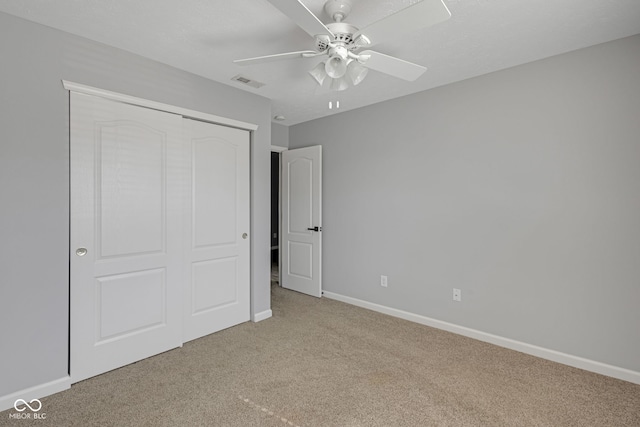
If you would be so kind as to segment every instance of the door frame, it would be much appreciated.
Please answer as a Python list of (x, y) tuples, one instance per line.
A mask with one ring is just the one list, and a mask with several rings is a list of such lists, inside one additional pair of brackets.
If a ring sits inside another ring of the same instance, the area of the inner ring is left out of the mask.
[(282, 285), (282, 274), (281, 270), (282, 258), (281, 259), (282, 251), (281, 249), (282, 245), (282, 241), (281, 239), (282, 233), (280, 229), (281, 225), (282, 213), (282, 162), (281, 164), (282, 156), (282, 152), (289, 150), (289, 148), (283, 146), (271, 145), (270, 152), (277, 152), (279, 156), (278, 171), (279, 176), (278, 181), (279, 190), (278, 207), (278, 218), (277, 220), (279, 225), (278, 240), (278, 286), (281, 287)]

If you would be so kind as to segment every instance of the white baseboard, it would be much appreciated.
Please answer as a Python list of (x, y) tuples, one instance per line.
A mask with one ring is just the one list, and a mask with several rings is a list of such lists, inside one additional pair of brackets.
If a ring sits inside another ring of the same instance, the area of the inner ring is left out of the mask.
[[(28, 403), (33, 399), (38, 399), (69, 389), (71, 385), (71, 378), (68, 376), (56, 380), (29, 388), (21, 390), (5, 396), (0, 396), (0, 412), (14, 407), (15, 400), (22, 399)], [(44, 407), (42, 412), (46, 412), (46, 408)]]
[(454, 333), (513, 350), (581, 369), (634, 383), (640, 385), (640, 372), (638, 372), (615, 366), (552, 350), (503, 337), (446, 322), (401, 310), (396, 309), (346, 296), (326, 291), (323, 291), (323, 296), (332, 299), (406, 320)]
[(256, 323), (267, 319), (271, 317), (272, 317), (272, 310), (270, 309), (255, 314), (252, 319), (252, 321)]

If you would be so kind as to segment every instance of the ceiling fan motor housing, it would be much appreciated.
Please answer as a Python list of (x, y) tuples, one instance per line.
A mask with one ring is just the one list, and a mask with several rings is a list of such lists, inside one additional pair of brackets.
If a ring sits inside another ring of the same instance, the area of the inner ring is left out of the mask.
[(327, 24), (327, 28), (335, 35), (334, 42), (342, 43), (347, 49), (351, 51), (355, 50), (360, 47), (354, 43), (353, 35), (358, 32), (358, 28), (350, 24), (342, 22), (335, 22), (333, 23)]

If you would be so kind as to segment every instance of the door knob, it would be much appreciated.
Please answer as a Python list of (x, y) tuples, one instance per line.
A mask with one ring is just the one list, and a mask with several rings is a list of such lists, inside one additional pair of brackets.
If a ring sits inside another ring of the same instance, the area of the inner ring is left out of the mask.
[(242, 236), (243, 239), (247, 239), (248, 235), (247, 233), (243, 233)]
[(82, 247), (77, 249), (76, 250), (76, 255), (80, 257), (86, 255), (87, 251), (87, 249)]

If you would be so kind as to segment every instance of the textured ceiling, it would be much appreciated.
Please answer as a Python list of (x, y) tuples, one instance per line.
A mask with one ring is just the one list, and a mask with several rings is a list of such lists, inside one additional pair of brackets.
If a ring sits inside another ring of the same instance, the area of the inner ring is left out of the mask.
[[(208, 78), (272, 99), (272, 115), (285, 115), (284, 125), (290, 125), (337, 113), (328, 109), (328, 102), (340, 100), (341, 112), (581, 48), (640, 33), (640, 0), (444, 0), (452, 15), (451, 19), (433, 27), (418, 31), (405, 37), (376, 45), (374, 50), (426, 66), (429, 70), (413, 83), (372, 71), (360, 85), (341, 92), (334, 92), (318, 86), (307, 73), (323, 58), (298, 59), (240, 67), (231, 61), (238, 59), (314, 48), (314, 40), (265, 0), (0, 0), (1, 11), (135, 53)], [(353, 0), (353, 11), (345, 21), (361, 28), (411, 4), (417, 0)], [(331, 22), (323, 11), (324, 0), (302, 0), (324, 22)], [(230, 80), (237, 73), (266, 85), (255, 89)]]

